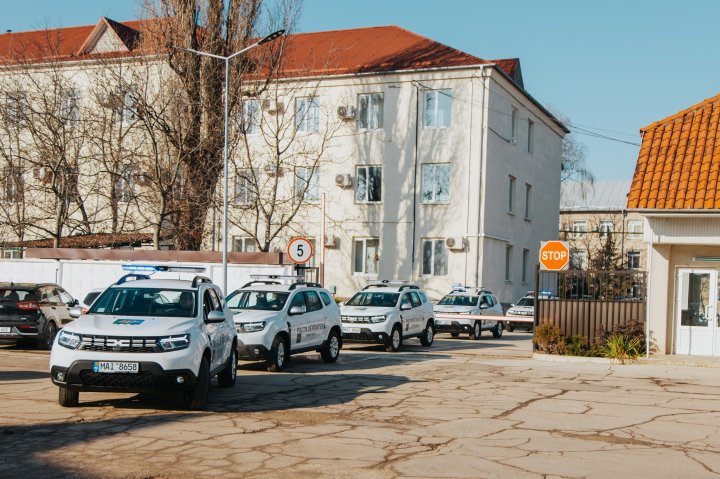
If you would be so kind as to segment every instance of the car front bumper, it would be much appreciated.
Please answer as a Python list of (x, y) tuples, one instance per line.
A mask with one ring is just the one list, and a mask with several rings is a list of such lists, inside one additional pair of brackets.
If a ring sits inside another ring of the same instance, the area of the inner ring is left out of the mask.
[(238, 358), (244, 360), (265, 360), (268, 356), (269, 350), (264, 345), (260, 344), (245, 344), (239, 340), (237, 343), (237, 348)]
[[(367, 327), (343, 325), (342, 338), (343, 340), (352, 341), (363, 341), (378, 342), (382, 343), (386, 342), (389, 336), (385, 331), (374, 331)], [(360, 330), (351, 332), (347, 331), (348, 326)]]
[(474, 322), (466, 321), (444, 320), (436, 320), (434, 324), (436, 332), (471, 332), (474, 326)]

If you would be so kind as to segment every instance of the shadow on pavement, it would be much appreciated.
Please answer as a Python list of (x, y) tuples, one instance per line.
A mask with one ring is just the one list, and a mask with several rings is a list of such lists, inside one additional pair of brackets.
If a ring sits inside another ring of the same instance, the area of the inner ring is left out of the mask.
[(41, 379), (45, 378), (49, 379), (50, 377), (48, 372), (38, 371), (32, 371), (14, 370), (12, 371), (0, 371), (0, 382), (9, 381), (15, 381), (28, 380)]

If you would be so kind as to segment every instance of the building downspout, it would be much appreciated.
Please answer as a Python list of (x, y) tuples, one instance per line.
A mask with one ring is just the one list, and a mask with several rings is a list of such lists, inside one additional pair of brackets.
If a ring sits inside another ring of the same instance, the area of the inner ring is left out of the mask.
[(481, 79), (483, 83), (482, 108), (480, 131), (480, 152), (479, 187), (478, 218), (476, 236), (476, 241), (477, 259), (475, 277), (475, 286), (482, 286), (480, 283), (480, 270), (483, 257), (480, 246), (481, 242), (481, 236), (484, 232), (484, 216), (483, 212), (484, 208), (483, 194), (484, 188), (484, 168), (486, 159), (485, 148), (485, 139), (487, 103), (488, 93), (487, 77), (483, 68), (481, 71)]
[(418, 162), (418, 150), (419, 128), (419, 98), (420, 90), (417, 84), (413, 83), (416, 91), (415, 132), (414, 157), (413, 184), (412, 207), (412, 226), (411, 249), (411, 270), (410, 279), (412, 283), (415, 279), (416, 247), (416, 225), (417, 203), (417, 184)]
[(474, 99), (474, 75), (470, 79), (471, 88), (470, 109), (470, 116), (468, 140), (468, 148), (469, 150), (467, 168), (468, 177), (467, 188), (466, 222), (465, 237), (468, 238), (468, 251), (465, 252), (464, 277), (463, 285), (468, 285), (468, 264), (470, 252), (469, 251), (469, 245), (470, 227), (469, 223), (470, 219), (471, 197), (470, 193), (472, 184), (472, 181), (470, 173), (472, 166), (472, 143), (473, 133)]

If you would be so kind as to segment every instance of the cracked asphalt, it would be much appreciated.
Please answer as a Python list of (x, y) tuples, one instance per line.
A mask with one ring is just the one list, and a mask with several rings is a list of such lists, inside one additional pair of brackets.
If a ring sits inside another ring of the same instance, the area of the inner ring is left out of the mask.
[(237, 385), (231, 389), (212, 388), (207, 412), (186, 412), (173, 397), (88, 393), (81, 394), (79, 408), (66, 409), (56, 405), (57, 390), (48, 379), (48, 353), (0, 345), (0, 477), (155, 478), (237, 477), (288, 478), (637, 478), (720, 477), (720, 376), (716, 369), (665, 366), (552, 363), (530, 358), (529, 334), (515, 332), (497, 340), (488, 337), (476, 342), (440, 336), (430, 349), (411, 339), (400, 353), (386, 353), (376, 346), (346, 345), (337, 364), (325, 365), (316, 353), (295, 356), (285, 373), (267, 373), (259, 363), (241, 363)]

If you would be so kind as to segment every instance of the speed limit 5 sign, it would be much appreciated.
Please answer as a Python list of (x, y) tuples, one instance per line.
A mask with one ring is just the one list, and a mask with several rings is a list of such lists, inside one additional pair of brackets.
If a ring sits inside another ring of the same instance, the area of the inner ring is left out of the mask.
[(312, 245), (308, 239), (300, 237), (291, 240), (288, 245), (287, 253), (292, 262), (299, 264), (303, 264), (309, 261), (313, 256), (314, 251)]

